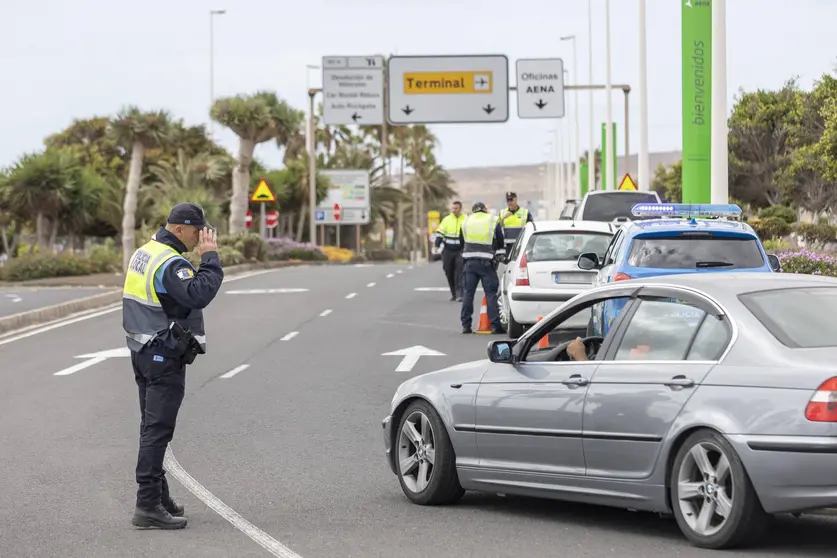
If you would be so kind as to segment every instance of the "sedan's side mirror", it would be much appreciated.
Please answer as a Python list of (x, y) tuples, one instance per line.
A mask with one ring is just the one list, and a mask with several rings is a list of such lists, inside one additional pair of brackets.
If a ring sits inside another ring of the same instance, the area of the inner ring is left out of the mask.
[(781, 263), (778, 257), (772, 254), (767, 254), (768, 261), (770, 266), (774, 272), (781, 272), (782, 270)]
[(495, 363), (512, 363), (513, 361), (512, 347), (514, 343), (513, 341), (503, 340), (490, 341), (487, 348), (489, 360)]
[(591, 271), (599, 268), (599, 259), (596, 253), (583, 253), (578, 257), (577, 264), (580, 269), (587, 271)]

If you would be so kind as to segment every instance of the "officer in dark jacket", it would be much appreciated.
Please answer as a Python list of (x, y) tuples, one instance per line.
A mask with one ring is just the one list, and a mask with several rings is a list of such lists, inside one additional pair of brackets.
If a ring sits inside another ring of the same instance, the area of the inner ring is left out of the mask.
[[(136, 471), (138, 487), (135, 513), (131, 523), (137, 527), (172, 529), (185, 528), (184, 508), (170, 497), (163, 464), (166, 449), (173, 436), (177, 416), (184, 394), (186, 365), (192, 363), (198, 354), (205, 354), (206, 340), (202, 311), (216, 296), (224, 278), (216, 245), (214, 230), (206, 222), (202, 208), (196, 204), (184, 203), (175, 206), (169, 214), (166, 226), (160, 228), (150, 241), (135, 251), (128, 266), (123, 294), (123, 322), (139, 394), (141, 418), (140, 445)], [(194, 250), (202, 258), (197, 270), (182, 254)]]

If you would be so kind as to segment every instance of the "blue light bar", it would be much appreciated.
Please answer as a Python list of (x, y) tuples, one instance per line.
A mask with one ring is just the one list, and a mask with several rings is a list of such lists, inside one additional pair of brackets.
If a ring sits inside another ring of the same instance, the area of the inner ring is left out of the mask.
[(734, 204), (678, 204), (656, 203), (644, 203), (635, 205), (632, 209), (633, 216), (655, 216), (678, 217), (696, 217), (700, 216), (717, 217), (734, 215), (736, 216), (741, 215), (742, 211), (738, 205)]

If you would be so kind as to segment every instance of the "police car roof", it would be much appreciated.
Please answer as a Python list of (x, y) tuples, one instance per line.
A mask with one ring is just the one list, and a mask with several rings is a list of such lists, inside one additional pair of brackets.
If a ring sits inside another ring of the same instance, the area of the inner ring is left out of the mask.
[(691, 230), (719, 230), (749, 234), (755, 236), (755, 231), (747, 224), (743, 222), (720, 219), (708, 219), (696, 218), (693, 223), (691, 218), (661, 218), (633, 221), (625, 225), (626, 233), (633, 235), (649, 232), (679, 232)]

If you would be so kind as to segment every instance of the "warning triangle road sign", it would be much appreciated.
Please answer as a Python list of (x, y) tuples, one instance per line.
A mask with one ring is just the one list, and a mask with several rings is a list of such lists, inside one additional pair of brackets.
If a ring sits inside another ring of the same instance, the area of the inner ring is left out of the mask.
[(630, 174), (626, 173), (617, 189), (620, 190), (631, 190), (635, 191), (638, 190), (637, 186), (630, 175)]
[(276, 197), (265, 179), (261, 179), (257, 185), (250, 198), (250, 202), (276, 202)]

